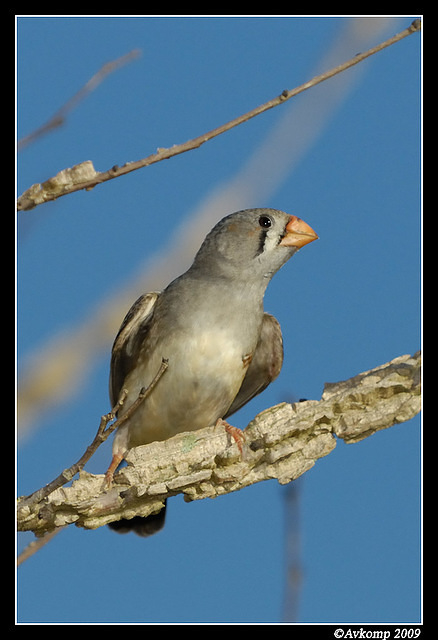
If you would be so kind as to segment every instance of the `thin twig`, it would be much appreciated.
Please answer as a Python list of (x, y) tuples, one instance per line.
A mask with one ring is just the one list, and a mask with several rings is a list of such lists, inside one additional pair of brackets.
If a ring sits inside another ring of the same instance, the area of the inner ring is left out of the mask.
[(130, 52), (118, 58), (103, 65), (72, 98), (71, 98), (44, 124), (29, 134), (20, 139), (17, 144), (18, 151), (32, 143), (38, 138), (52, 130), (64, 124), (67, 114), (75, 108), (77, 104), (96, 88), (108, 75), (140, 55), (141, 53), (140, 49), (135, 49)]
[(74, 476), (81, 471), (100, 445), (107, 439), (116, 428), (118, 428), (129, 419), (139, 406), (155, 387), (159, 380), (168, 368), (168, 361), (163, 358), (159, 369), (156, 375), (148, 387), (142, 388), (136, 400), (127, 410), (125, 414), (116, 420), (109, 427), (108, 424), (114, 419), (126, 400), (128, 393), (126, 389), (122, 390), (118, 401), (113, 409), (108, 413), (102, 416), (95, 438), (78, 461), (70, 467), (66, 469), (56, 478), (45, 486), (26, 497), (21, 500), (21, 504), (31, 506), (41, 501), (54, 491), (73, 479)]
[[(18, 210), (29, 210), (42, 203), (54, 200), (60, 197), (83, 189), (89, 190), (100, 184), (139, 169), (197, 148), (206, 142), (243, 123), (273, 108), (312, 87), (350, 68), (417, 31), (421, 30), (421, 20), (415, 19), (410, 26), (382, 43), (323, 73), (316, 76), (307, 82), (291, 90), (284, 90), (280, 95), (240, 116), (208, 132), (181, 144), (176, 144), (169, 148), (158, 148), (157, 152), (147, 157), (137, 161), (127, 163), (120, 167), (116, 165), (104, 172), (96, 172), (90, 161), (86, 161), (87, 165), (85, 175), (81, 175), (77, 181), (68, 173), (74, 169), (80, 173), (82, 163), (71, 169), (65, 169), (45, 183), (33, 185), (18, 198), (17, 206)], [(68, 177), (66, 182), (66, 173)]]
[(53, 537), (66, 528), (67, 525), (64, 525), (53, 530), (45, 534), (41, 537), (29, 543), (17, 557), (17, 567), (19, 566), (26, 560), (33, 555), (49, 542), (51, 541)]

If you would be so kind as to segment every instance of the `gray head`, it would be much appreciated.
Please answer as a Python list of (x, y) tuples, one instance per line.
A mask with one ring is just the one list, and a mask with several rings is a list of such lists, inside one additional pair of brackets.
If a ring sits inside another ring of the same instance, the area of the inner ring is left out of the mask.
[(303, 220), (279, 210), (264, 208), (244, 210), (231, 214), (220, 220), (207, 236), (196, 256), (191, 269), (212, 277), (238, 278), (247, 281), (265, 278), (269, 281), (272, 277), (298, 249), (319, 237)]

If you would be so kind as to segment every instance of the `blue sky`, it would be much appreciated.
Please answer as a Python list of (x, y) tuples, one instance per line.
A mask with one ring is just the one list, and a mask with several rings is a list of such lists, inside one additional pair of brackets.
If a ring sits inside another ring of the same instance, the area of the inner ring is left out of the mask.
[[(416, 33), (334, 79), (192, 151), (110, 182), (18, 215), (18, 370), (23, 376), (60, 335), (67, 339), (96, 315), (99, 306), (144, 281), (142, 291), (166, 285), (165, 269), (149, 275), (155, 256), (169, 256), (174, 277), (182, 271), (172, 264), (188, 232), (193, 242), (191, 258), (214, 221), (235, 210), (254, 206), (279, 208), (304, 218), (321, 238), (302, 250), (274, 278), (265, 296), (265, 307), (281, 321), (285, 346), (285, 365), (276, 383), (232, 418), (235, 425), (243, 428), (256, 413), (283, 400), (320, 399), (324, 383), (341, 380), (420, 348), (421, 96), (421, 34)], [(17, 193), (69, 166), (91, 159), (99, 172), (195, 137), (300, 84), (407, 27), (416, 15), (374, 20), (355, 17), (20, 17), (17, 21), (17, 86), (18, 138), (38, 128), (106, 63), (139, 47), (142, 56), (112, 74), (73, 111), (63, 125), (18, 154)], [(171, 622), (282, 622), (287, 560), (285, 549), (287, 488), (270, 481), (221, 498), (185, 504), (180, 496), (170, 500), (165, 530), (149, 539), (116, 535), (105, 527), (93, 532), (69, 527), (20, 567), (17, 576), (17, 621), (64, 623)], [(418, 622), (421, 616), (420, 489), (421, 453), (419, 416), (351, 446), (341, 443), (296, 483), (298, 505), (291, 517), (297, 529), (294, 562), (301, 572), (296, 622)], [(79, 458), (93, 438), (101, 415), (109, 410), (107, 387), (111, 341), (103, 340), (99, 347), (88, 346), (78, 375), (60, 402), (37, 414), (18, 441), (18, 492), (24, 495), (42, 486)], [(110, 443), (105, 443), (85, 469), (103, 474), (110, 458)], [(32, 540), (32, 534), (18, 534), (19, 550)], [(201, 211), (211, 212), (209, 221), (189, 222)]]

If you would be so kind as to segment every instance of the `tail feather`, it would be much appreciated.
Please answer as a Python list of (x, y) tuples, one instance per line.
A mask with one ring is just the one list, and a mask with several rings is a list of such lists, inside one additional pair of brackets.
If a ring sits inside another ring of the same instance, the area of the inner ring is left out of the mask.
[(128, 533), (132, 531), (142, 537), (148, 537), (158, 532), (164, 527), (166, 511), (166, 502), (161, 511), (146, 517), (136, 516), (131, 519), (122, 519), (108, 524), (109, 528), (121, 534)]

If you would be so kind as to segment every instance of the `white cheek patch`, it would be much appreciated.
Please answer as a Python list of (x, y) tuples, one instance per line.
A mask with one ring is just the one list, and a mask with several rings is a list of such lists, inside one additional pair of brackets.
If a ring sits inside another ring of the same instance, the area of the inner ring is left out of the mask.
[(274, 228), (270, 228), (266, 234), (266, 236), (264, 244), (264, 252), (269, 252), (273, 250), (278, 244), (280, 239), (279, 236), (278, 231)]

